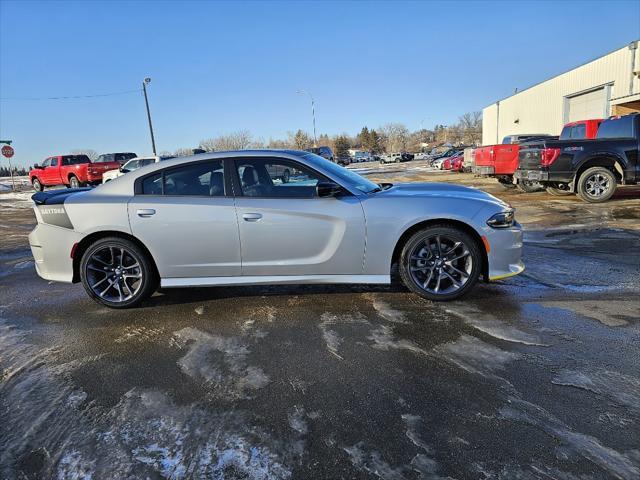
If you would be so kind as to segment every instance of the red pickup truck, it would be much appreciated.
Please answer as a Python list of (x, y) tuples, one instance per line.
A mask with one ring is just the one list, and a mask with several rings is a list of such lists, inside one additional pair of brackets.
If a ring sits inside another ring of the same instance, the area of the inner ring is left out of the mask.
[(116, 161), (111, 162), (91, 163), (90, 159), (85, 155), (60, 155), (46, 158), (40, 165), (34, 165), (34, 167), (29, 173), (29, 177), (35, 191), (41, 191), (47, 186), (64, 185), (68, 187), (75, 188), (90, 184), (97, 184), (101, 183), (103, 173), (109, 170), (117, 169), (120, 167), (120, 163)]
[[(518, 167), (518, 159), (520, 147), (520, 143), (536, 139), (557, 139), (551, 135), (535, 134), (513, 135), (505, 137), (502, 144), (476, 148), (472, 151), (473, 163), (472, 172), (477, 175), (492, 177), (496, 177), (501, 184), (508, 188), (514, 187), (513, 176)], [(561, 132), (560, 139), (594, 139), (602, 119), (592, 119), (573, 122), (566, 124)], [(533, 183), (525, 182), (519, 182), (517, 186), (525, 192), (538, 190), (539, 186)]]

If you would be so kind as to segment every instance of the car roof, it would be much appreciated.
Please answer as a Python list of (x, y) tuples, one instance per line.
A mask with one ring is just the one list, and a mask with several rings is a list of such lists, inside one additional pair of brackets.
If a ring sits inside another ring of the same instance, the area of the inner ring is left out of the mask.
[(316, 156), (310, 152), (286, 149), (275, 150), (269, 149), (258, 149), (254, 150), (239, 150), (212, 152), (205, 153), (173, 158), (149, 164), (109, 182), (101, 185), (90, 193), (99, 190), (99, 194), (127, 194), (131, 192), (136, 179), (159, 170), (188, 163), (202, 161), (228, 158), (245, 157), (243, 158), (251, 157), (260, 158), (269, 157), (289, 159), (308, 163), (305, 159), (306, 156)]

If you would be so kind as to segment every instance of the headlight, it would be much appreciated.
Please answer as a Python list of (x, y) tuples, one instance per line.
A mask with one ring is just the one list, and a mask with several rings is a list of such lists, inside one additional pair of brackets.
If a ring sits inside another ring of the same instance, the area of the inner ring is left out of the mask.
[(487, 220), (486, 224), (493, 228), (509, 228), (515, 225), (515, 214), (514, 210), (507, 210), (495, 214)]

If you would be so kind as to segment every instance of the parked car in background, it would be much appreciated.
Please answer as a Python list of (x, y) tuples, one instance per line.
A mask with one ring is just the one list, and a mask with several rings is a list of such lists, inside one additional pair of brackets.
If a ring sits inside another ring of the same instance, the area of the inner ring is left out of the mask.
[(454, 157), (454, 158), (452, 162), (451, 170), (454, 171), (461, 173), (464, 171), (464, 154)]
[[(538, 182), (521, 179), (514, 184), (514, 173), (518, 167), (520, 143), (540, 139), (557, 139), (558, 137), (545, 134), (520, 134), (506, 136), (503, 140), (503, 144), (480, 147), (474, 150), (474, 173), (482, 176), (495, 177), (504, 186), (511, 189), (515, 186), (525, 192), (540, 191), (541, 187)], [(569, 138), (594, 138), (602, 119), (574, 121), (564, 126), (562, 133)]]
[[(237, 285), (350, 283), (390, 284), (396, 265), (403, 283), (416, 294), (430, 300), (443, 301), (456, 299), (468, 293), (482, 276), (486, 282), (521, 274), (522, 229), (509, 205), (479, 189), (447, 184), (378, 184), (311, 153), (268, 150), (244, 150), (178, 158), (150, 165), (94, 189), (39, 192), (33, 196), (38, 224), (28, 237), (37, 273), (46, 280), (82, 284), (88, 295), (100, 304), (117, 309), (138, 305), (159, 288)], [(274, 182), (265, 165), (300, 172), (287, 184)]]
[(351, 162), (351, 157), (347, 155), (342, 155), (337, 158), (336, 163), (339, 165), (345, 166), (350, 164)]
[(107, 163), (118, 162), (121, 166), (129, 160), (137, 157), (137, 154), (130, 152), (121, 152), (119, 153), (112, 153), (102, 154), (98, 156), (96, 160), (93, 161), (93, 163)]
[(381, 156), (380, 160), (380, 164), (391, 163), (398, 163), (403, 162), (408, 160), (403, 156), (403, 154), (399, 152), (395, 152), (397, 153), (392, 153), (386, 154)]
[(101, 183), (104, 172), (115, 168), (119, 168), (120, 164), (116, 162), (112, 162), (92, 163), (87, 155), (59, 155), (46, 158), (40, 165), (36, 164), (33, 169), (29, 172), (29, 178), (33, 188), (37, 191), (42, 191), (45, 187), (63, 185), (73, 188), (78, 188), (85, 185), (93, 185)]
[(519, 154), (519, 165), (515, 175), (517, 181), (531, 181), (540, 182), (552, 195), (559, 195), (575, 193), (583, 200), (590, 203), (599, 203), (608, 200), (614, 193), (618, 185), (627, 185), (640, 183), (640, 114), (636, 113), (628, 115), (612, 117), (601, 122), (594, 139), (537, 139), (522, 145)]
[(331, 148), (327, 146), (322, 146), (318, 147), (313, 147), (307, 150), (310, 152), (320, 156), (328, 160), (333, 162), (334, 160), (334, 156), (333, 152)]
[(415, 156), (414, 154), (406, 152), (403, 152), (401, 153), (403, 161), (410, 161), (414, 160)]
[(148, 157), (137, 157), (128, 161), (117, 169), (110, 170), (104, 173), (102, 177), (102, 183), (105, 183), (121, 176), (129, 172), (134, 171), (146, 165), (158, 162), (166, 159), (175, 158), (172, 156), (150, 156)]
[[(435, 155), (431, 156), (429, 160), (432, 166), (435, 166), (434, 163), (439, 160), (443, 160), (453, 155), (458, 153), (460, 150), (459, 148), (452, 148), (440, 153), (436, 153)], [(441, 163), (442, 162), (438, 162), (438, 168)]]
[(414, 155), (414, 159), (417, 160), (426, 160), (429, 156), (429, 154), (425, 152), (419, 152)]

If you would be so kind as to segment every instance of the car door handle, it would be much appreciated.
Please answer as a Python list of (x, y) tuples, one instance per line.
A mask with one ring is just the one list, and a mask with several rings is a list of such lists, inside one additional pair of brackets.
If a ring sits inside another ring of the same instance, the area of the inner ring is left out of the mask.
[(262, 214), (256, 213), (246, 213), (242, 215), (242, 216), (244, 220), (250, 222), (254, 222), (258, 221), (262, 218)]
[(137, 215), (144, 218), (149, 217), (155, 214), (157, 212), (153, 209), (138, 209), (137, 211)]

